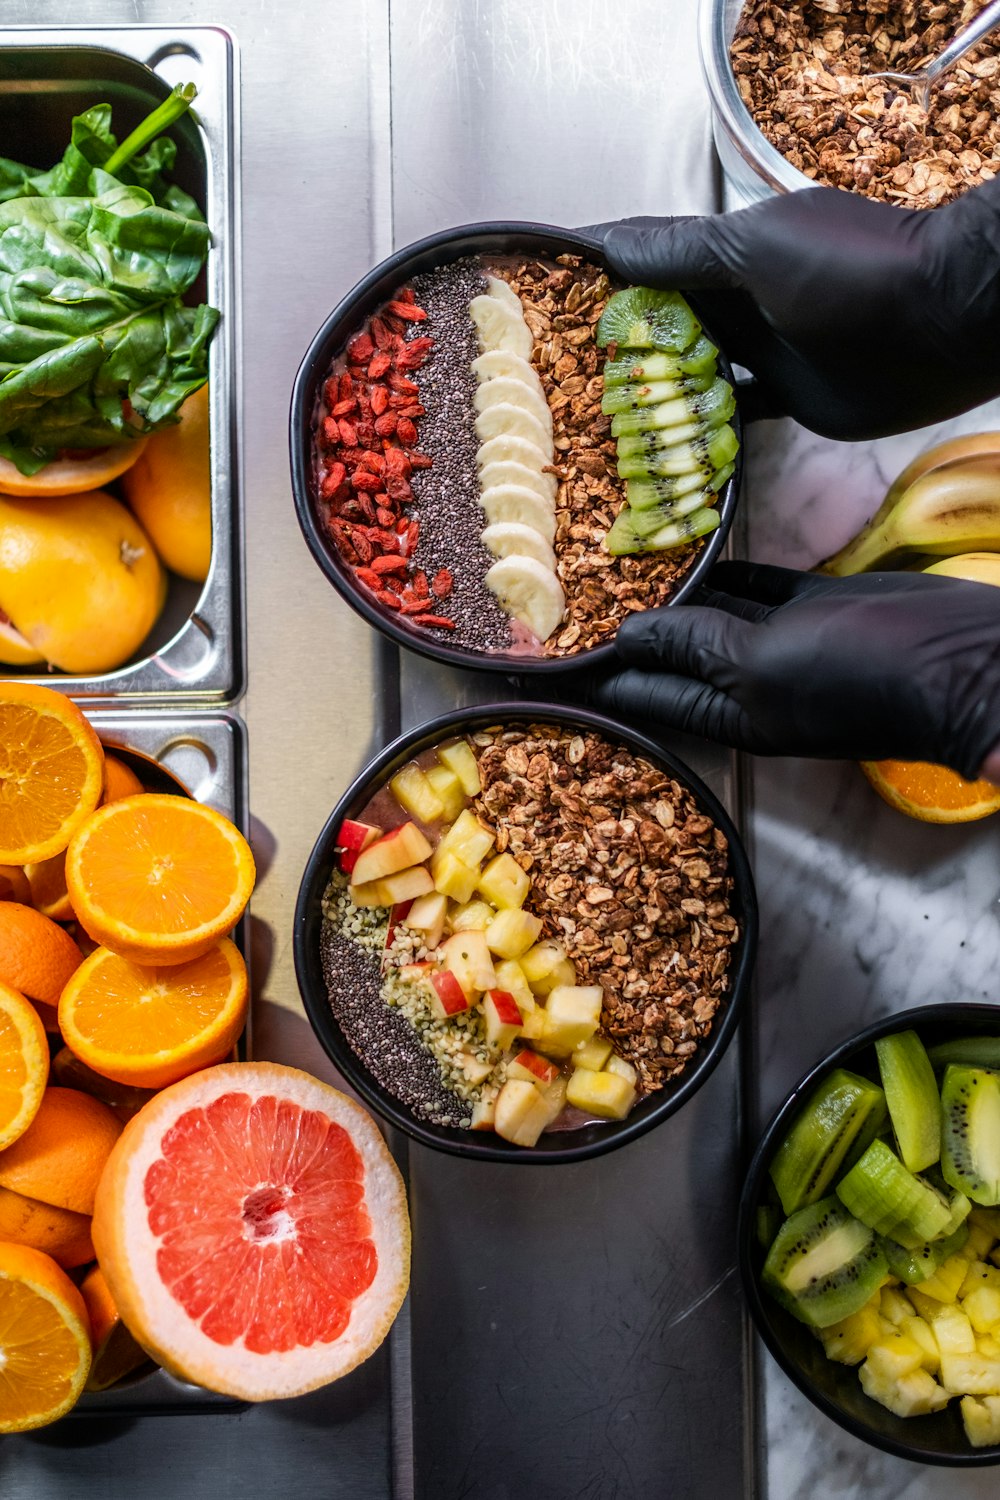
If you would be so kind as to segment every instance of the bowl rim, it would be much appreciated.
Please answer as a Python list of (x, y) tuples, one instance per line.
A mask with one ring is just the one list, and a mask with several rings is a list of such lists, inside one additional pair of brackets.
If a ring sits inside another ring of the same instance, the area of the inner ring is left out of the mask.
[[(750, 987), (758, 935), (758, 911), (753, 876), (739, 832), (720, 800), (684, 762), (653, 740), (604, 715), (567, 705), (543, 702), (501, 701), (458, 709), (422, 722), (394, 739), (356, 777), (327, 818), (305, 866), (296, 903), (293, 933), (293, 952), (296, 977), (308, 1019), (325, 1053), (379, 1118), (427, 1147), (466, 1159), (540, 1166), (577, 1162), (604, 1154), (637, 1138), (679, 1110), (714, 1070), (734, 1036)], [(550, 723), (563, 728), (593, 730), (651, 759), (691, 791), (727, 837), (735, 906), (740, 928), (722, 1012), (699, 1057), (685, 1070), (673, 1092), (650, 1096), (651, 1106), (643, 1112), (643, 1102), (623, 1121), (599, 1122), (562, 1135), (588, 1135), (576, 1145), (522, 1149), (489, 1133), (432, 1125), (418, 1119), (375, 1080), (352, 1050), (331, 1011), (322, 974), (317, 926), (321, 920), (320, 905), (333, 865), (332, 849), (342, 820), (359, 811), (376, 781), (383, 785), (395, 769), (416, 754), (457, 733), (472, 733), (495, 724)]]
[(848, 1433), (898, 1458), (944, 1467), (983, 1467), (1000, 1463), (1000, 1444), (954, 1453), (925, 1451), (866, 1425), (814, 1387), (812, 1381), (787, 1352), (773, 1330), (773, 1317), (783, 1310), (763, 1294), (753, 1262), (759, 1258), (754, 1217), (771, 1157), (789, 1120), (821, 1077), (881, 1037), (928, 1023), (972, 1026), (990, 1023), (1000, 1032), (1000, 1004), (978, 1001), (950, 1001), (909, 1008), (884, 1017), (848, 1037), (807, 1070), (773, 1114), (753, 1152), (746, 1174), (740, 1199), (737, 1222), (738, 1259), (745, 1296), (755, 1330), (783, 1372), (812, 1403)]
[[(306, 545), (321, 571), (340, 595), (366, 622), (398, 644), (434, 661), (461, 668), (523, 676), (591, 668), (614, 659), (614, 638), (564, 658), (493, 652), (436, 641), (401, 623), (353, 581), (351, 571), (325, 537), (313, 496), (311, 430), (318, 389), (339, 349), (364, 318), (408, 275), (475, 253), (583, 253), (600, 266), (608, 268), (601, 241), (583, 231), (533, 221), (478, 221), (439, 231), (404, 246), (372, 268), (336, 305), (312, 338), (294, 379), (289, 414), (289, 444), (292, 491), (296, 514)], [(734, 471), (717, 498), (721, 524), (707, 538), (694, 564), (665, 607), (684, 602), (699, 588), (726, 543), (739, 498), (742, 481), (744, 446), (739, 384), (722, 346), (717, 344), (719, 373), (730, 382), (738, 403), (731, 421), (739, 442)]]

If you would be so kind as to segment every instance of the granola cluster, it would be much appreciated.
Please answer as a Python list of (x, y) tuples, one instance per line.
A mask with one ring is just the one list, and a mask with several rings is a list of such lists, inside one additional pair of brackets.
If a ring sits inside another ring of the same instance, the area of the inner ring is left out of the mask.
[(645, 760), (595, 734), (572, 735), (549, 725), (525, 729), (491, 730), (474, 735), (483, 787), (475, 809), (497, 829), (497, 851), (508, 849), (533, 879), (527, 908), (543, 919), (546, 936), (562, 939), (571, 954), (580, 984), (600, 984), (606, 993), (602, 1028), (639, 1072), (643, 1091), (655, 1091), (683, 1070), (708, 1032), (727, 988), (731, 950), (740, 933), (728, 903), (732, 888), (725, 836), (698, 807), (691, 793)]
[(615, 558), (601, 545), (625, 499), (624, 483), (617, 475), (616, 441), (611, 434), (611, 418), (602, 412), (604, 352), (595, 343), (595, 328), (612, 289), (606, 273), (576, 256), (560, 256), (556, 268), (534, 259), (498, 271), (521, 298), (526, 322), (535, 342), (532, 357), (552, 412), (558, 483), (555, 548), (558, 574), (566, 595), (567, 609), (563, 628), (546, 643), (545, 655), (567, 656), (609, 640), (628, 613), (666, 605), (692, 566), (702, 543), (696, 542), (670, 551)]
[(933, 88), (927, 114), (908, 90), (868, 76), (886, 68), (910, 73), (932, 58), (982, 8), (979, 0), (748, 0), (731, 43), (731, 62), (742, 99), (765, 136), (796, 167), (813, 180), (912, 208), (937, 207), (1000, 171), (1000, 62), (996, 38), (987, 38)]

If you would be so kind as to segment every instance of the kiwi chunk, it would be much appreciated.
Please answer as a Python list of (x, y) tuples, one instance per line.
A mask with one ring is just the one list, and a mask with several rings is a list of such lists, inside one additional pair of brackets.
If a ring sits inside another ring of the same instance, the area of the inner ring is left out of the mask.
[[(691, 495), (705, 490), (717, 495), (731, 476), (735, 466), (729, 463), (706, 478), (700, 471), (674, 478), (668, 477), (652, 477), (641, 480), (629, 480), (626, 485), (627, 500), (633, 510), (643, 510), (655, 507), (673, 508), (682, 515), (694, 507), (689, 503)], [(698, 504), (703, 503), (699, 497)]]
[(607, 361), (602, 372), (605, 386), (609, 388), (632, 382), (646, 383), (663, 381), (681, 375), (707, 373), (714, 376), (718, 348), (702, 333), (688, 349), (679, 354), (662, 351), (652, 353), (624, 350), (616, 360)]
[(667, 550), (706, 535), (718, 527), (721, 519), (717, 510), (705, 506), (690, 513), (665, 522), (661, 519), (655, 530), (639, 532), (635, 524), (636, 515), (649, 515), (643, 512), (633, 513), (627, 505), (619, 514), (605, 539), (605, 546), (613, 556)]
[(762, 1268), (762, 1281), (771, 1293), (796, 1318), (814, 1328), (829, 1327), (856, 1312), (872, 1297), (887, 1273), (886, 1261), (877, 1237), (870, 1228), (854, 1218), (832, 1194), (793, 1213), (780, 1228)]
[(612, 419), (612, 434), (615, 438), (642, 434), (672, 442), (672, 430), (696, 420), (704, 429), (713, 429), (729, 421), (735, 411), (735, 398), (732, 388), (725, 380), (719, 378), (704, 392), (675, 391), (671, 398), (654, 405), (618, 412)]
[(931, 1277), (950, 1256), (961, 1250), (968, 1237), (968, 1226), (963, 1223), (945, 1238), (923, 1244), (914, 1249), (909, 1249), (889, 1239), (882, 1239), (881, 1245), (890, 1273), (909, 1285), (915, 1285)]
[(698, 374), (684, 375), (658, 381), (621, 385), (605, 389), (602, 399), (602, 412), (613, 415), (654, 406), (683, 395), (703, 393), (710, 389), (716, 377), (711, 371)]
[(836, 1194), (850, 1212), (877, 1232), (911, 1249), (940, 1236), (950, 1220), (950, 1210), (942, 1195), (930, 1184), (907, 1170), (897, 1155), (882, 1140), (874, 1140), (860, 1159), (836, 1186)]
[(941, 1069), (952, 1063), (962, 1066), (1000, 1070), (1000, 1036), (973, 1036), (964, 1038), (956, 1038), (934, 1045), (927, 1049), (930, 1062), (934, 1068)]
[(907, 1170), (917, 1173), (934, 1164), (940, 1156), (941, 1114), (939, 1094), (933, 1070), (924, 1045), (915, 1031), (907, 1029), (879, 1039), (875, 1043), (881, 1080), (900, 1155)]
[(647, 444), (646, 435), (622, 439), (618, 446), (618, 475), (623, 478), (679, 477), (694, 472), (709, 474), (731, 462), (738, 452), (738, 439), (729, 424), (701, 436), (661, 446)]
[(597, 325), (595, 336), (598, 346), (604, 347), (611, 343), (632, 349), (655, 349), (679, 353), (692, 346), (700, 331), (700, 326), (691, 309), (679, 292), (657, 290), (644, 287), (628, 287), (613, 294), (606, 304)]
[(975, 1202), (987, 1206), (1000, 1205), (1000, 1077), (984, 1069), (951, 1064), (946, 1069), (941, 1091), (942, 1122), (941, 1169), (945, 1180)]
[(633, 528), (637, 536), (650, 535), (664, 526), (681, 520), (698, 510), (713, 507), (717, 498), (716, 493), (707, 486), (683, 496), (675, 501), (646, 507), (630, 508)]
[(885, 1123), (886, 1111), (883, 1091), (868, 1079), (844, 1069), (838, 1068), (831, 1071), (811, 1093), (776, 1151), (769, 1168), (770, 1176), (787, 1214), (816, 1201), (828, 1191), (849, 1149), (866, 1123), (871, 1121), (875, 1134)]

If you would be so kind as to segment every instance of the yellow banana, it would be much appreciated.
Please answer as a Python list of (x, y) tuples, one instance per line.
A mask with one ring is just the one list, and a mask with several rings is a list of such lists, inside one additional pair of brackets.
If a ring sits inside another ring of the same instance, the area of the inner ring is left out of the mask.
[(945, 558), (922, 570), (929, 573), (1000, 586), (1000, 551), (995, 552), (973, 552)]
[(919, 455), (899, 473), (890, 485), (883, 503), (873, 521), (883, 520), (905, 491), (923, 474), (950, 464), (994, 453), (1000, 458), (1000, 431), (961, 436), (941, 443)]

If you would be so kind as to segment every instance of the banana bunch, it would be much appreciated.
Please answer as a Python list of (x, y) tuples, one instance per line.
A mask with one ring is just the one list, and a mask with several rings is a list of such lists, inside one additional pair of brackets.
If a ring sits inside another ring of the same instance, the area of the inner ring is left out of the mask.
[[(984, 555), (982, 582), (1000, 582), (1000, 431), (953, 439), (919, 456), (892, 483), (878, 512), (852, 541), (822, 564), (820, 571), (836, 576), (847, 576), (863, 572), (904, 567), (924, 557), (976, 553)], [(939, 565), (927, 571), (947, 572)], [(988, 558), (997, 556), (996, 568)]]
[(565, 595), (557, 576), (554, 550), (556, 479), (547, 469), (554, 459), (552, 419), (538, 375), (529, 362), (533, 342), (518, 295), (501, 278), (487, 277), (488, 292), (471, 300), (470, 309), (482, 353), (472, 364), (477, 380), (475, 429), (481, 445), (477, 453), (480, 484), (480, 501), (488, 522), (482, 534), (483, 543), (497, 559), (484, 579), (504, 609), (544, 642), (557, 627), (565, 614)]

